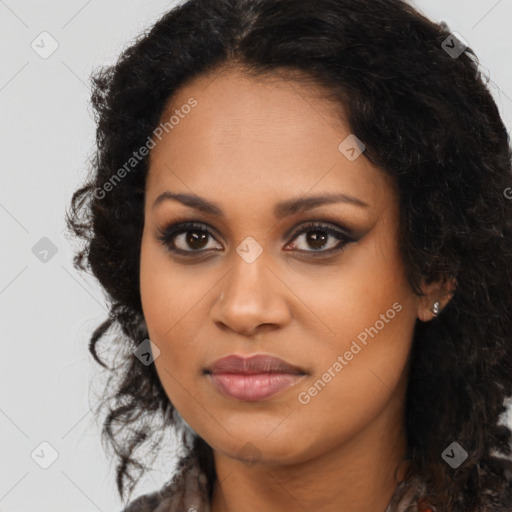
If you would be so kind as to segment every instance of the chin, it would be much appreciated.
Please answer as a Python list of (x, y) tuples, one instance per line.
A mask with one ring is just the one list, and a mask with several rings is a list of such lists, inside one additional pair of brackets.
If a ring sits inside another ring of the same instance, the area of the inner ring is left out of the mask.
[(302, 436), (288, 434), (284, 436), (278, 436), (274, 437), (274, 432), (268, 437), (268, 432), (264, 433), (248, 433), (244, 435), (238, 432), (236, 438), (228, 435), (221, 440), (213, 443), (207, 442), (213, 449), (226, 457), (238, 460), (250, 466), (261, 465), (278, 465), (298, 463), (308, 459), (308, 453), (310, 446), (304, 446), (302, 442)]

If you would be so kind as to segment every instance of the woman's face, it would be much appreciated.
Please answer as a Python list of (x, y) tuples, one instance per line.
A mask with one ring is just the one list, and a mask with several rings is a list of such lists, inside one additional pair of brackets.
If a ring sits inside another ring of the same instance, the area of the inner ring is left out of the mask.
[[(301, 462), (344, 446), (356, 434), (392, 424), (400, 426), (406, 381), (406, 366), (419, 304), (406, 279), (398, 248), (398, 198), (388, 179), (363, 156), (350, 138), (350, 129), (340, 121), (336, 106), (314, 95), (313, 90), (290, 80), (253, 81), (233, 71), (199, 78), (178, 92), (153, 139), (147, 183), (140, 274), (141, 298), (150, 338), (160, 351), (154, 363), (167, 395), (183, 418), (218, 454), (243, 460), (252, 458), (268, 464)], [(253, 376), (206, 372), (216, 360), (232, 354), (242, 357), (260, 354), (278, 357), (300, 372)], [(162, 243), (160, 230), (175, 222), (195, 222)], [(215, 204), (215, 208), (198, 208), (188, 198), (181, 201), (160, 195), (168, 192), (194, 198), (196, 205)], [(326, 202), (320, 196), (339, 196)]]

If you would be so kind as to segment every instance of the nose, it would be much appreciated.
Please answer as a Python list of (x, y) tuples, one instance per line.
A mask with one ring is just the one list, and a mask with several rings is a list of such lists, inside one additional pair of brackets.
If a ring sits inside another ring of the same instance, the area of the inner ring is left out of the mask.
[(245, 336), (253, 336), (265, 331), (281, 328), (289, 322), (291, 318), (287, 296), (290, 292), (288, 288), (269, 266), (262, 255), (250, 264), (237, 255), (232, 268), (220, 283), (219, 297), (214, 303), (211, 310), (211, 320), (220, 328), (224, 330), (228, 329)]

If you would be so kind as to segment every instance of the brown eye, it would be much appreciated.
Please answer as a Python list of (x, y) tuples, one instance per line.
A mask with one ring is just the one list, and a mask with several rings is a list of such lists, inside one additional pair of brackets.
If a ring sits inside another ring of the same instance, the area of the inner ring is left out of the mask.
[[(305, 235), (304, 240), (302, 244), (304, 248), (297, 248), (302, 252), (319, 252), (323, 254), (337, 251), (342, 249), (348, 243), (354, 241), (354, 239), (342, 231), (320, 223), (310, 223), (294, 235), (293, 241)], [(296, 242), (293, 245), (295, 249), (298, 244)]]
[[(203, 252), (208, 250), (207, 246), (209, 239), (215, 240), (210, 231), (200, 224), (192, 223), (181, 223), (179, 224), (172, 224), (161, 230), (158, 239), (171, 251), (179, 253), (186, 253)], [(213, 246), (209, 249), (215, 249)]]
[(209, 236), (206, 232), (202, 231), (187, 231), (183, 242), (193, 249), (202, 249), (206, 244), (208, 240)]
[[(158, 240), (171, 252), (192, 257), (205, 253), (222, 250), (222, 246), (216, 246), (216, 240), (211, 231), (205, 224), (193, 222), (180, 222), (176, 221), (159, 230)], [(337, 228), (317, 222), (313, 222), (308, 224), (295, 234), (291, 243), (287, 244), (287, 247), (302, 253), (317, 253), (319, 257), (323, 255), (328, 255), (340, 251), (349, 243), (355, 241), (353, 237)], [(302, 243), (292, 242), (297, 240), (304, 236)]]

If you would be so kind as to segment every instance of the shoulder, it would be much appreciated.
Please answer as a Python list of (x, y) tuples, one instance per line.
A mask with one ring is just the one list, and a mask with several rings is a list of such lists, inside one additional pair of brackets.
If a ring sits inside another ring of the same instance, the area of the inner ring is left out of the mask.
[(207, 479), (205, 474), (201, 471), (197, 459), (190, 454), (180, 460), (178, 464), (177, 471), (170, 482), (166, 484), (160, 489), (138, 497), (131, 501), (119, 512), (210, 512), (210, 508), (207, 487)]
[(119, 512), (154, 512), (161, 503), (162, 501), (162, 495), (161, 491), (155, 491), (145, 495), (140, 496), (132, 501), (124, 508)]

